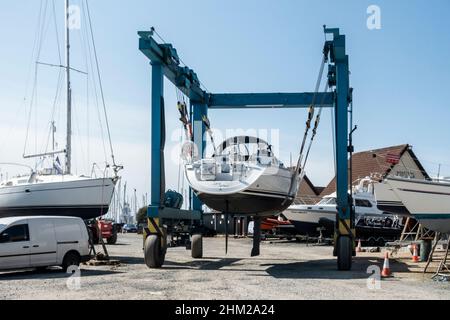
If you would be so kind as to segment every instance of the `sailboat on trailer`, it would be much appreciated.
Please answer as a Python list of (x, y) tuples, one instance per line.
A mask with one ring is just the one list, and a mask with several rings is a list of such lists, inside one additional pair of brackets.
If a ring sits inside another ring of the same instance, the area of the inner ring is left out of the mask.
[(387, 204), (399, 206), (404, 205), (413, 217), (428, 229), (446, 234), (450, 233), (450, 183), (448, 182), (411, 179), (396, 177), (387, 177), (383, 182), (375, 185), (375, 192), (379, 209)]
[[(31, 174), (7, 180), (0, 184), (0, 217), (42, 215), (67, 216), (74, 216), (86, 219), (94, 218), (104, 215), (108, 212), (115, 185), (118, 179), (117, 173), (120, 167), (113, 164), (114, 176), (110, 177), (94, 178), (72, 174), (72, 92), (70, 76), (72, 69), (70, 65), (70, 32), (68, 24), (69, 0), (65, 1), (66, 12), (66, 65), (62, 67), (66, 69), (67, 109), (67, 123), (66, 146), (65, 150), (48, 152), (41, 154), (27, 156), (23, 158), (40, 158), (51, 157), (53, 161), (53, 167), (40, 170), (31, 169)], [(65, 171), (61, 166), (58, 154), (65, 154)], [(54, 135), (54, 125), (52, 121), (52, 130)]]

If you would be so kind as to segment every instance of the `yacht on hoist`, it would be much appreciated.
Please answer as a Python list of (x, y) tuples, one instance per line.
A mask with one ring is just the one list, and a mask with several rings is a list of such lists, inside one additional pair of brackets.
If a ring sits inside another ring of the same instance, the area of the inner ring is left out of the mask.
[[(190, 185), (197, 196), (205, 205), (214, 210), (225, 213), (250, 215), (256, 217), (275, 215), (289, 207), (293, 202), (297, 193), (300, 181), (304, 178), (304, 170), (320, 122), (321, 108), (317, 115), (312, 132), (308, 148), (305, 147), (315, 112), (315, 106), (311, 105), (308, 114), (308, 118), (297, 164), (294, 168), (286, 168), (283, 163), (276, 158), (270, 144), (261, 138), (249, 136), (235, 136), (224, 141), (216, 149), (208, 118), (204, 117), (203, 121), (214, 147), (214, 154), (209, 158), (198, 159), (191, 151), (196, 149), (191, 144), (187, 144), (188, 148), (182, 153), (185, 160), (185, 174)], [(184, 126), (187, 133), (187, 138), (191, 138), (190, 130), (186, 107), (181, 104), (179, 108)]]
[[(71, 166), (72, 146), (71, 140), (72, 130), (71, 110), (72, 106), (72, 94), (70, 78), (70, 73), (72, 69), (70, 65), (70, 32), (66, 15), (66, 66), (61, 66), (66, 70), (67, 100), (67, 140), (66, 149), (61, 151), (55, 151), (53, 142), (53, 151), (35, 155), (25, 156), (23, 158), (42, 158), (51, 157), (53, 163), (52, 167), (39, 170), (31, 169), (31, 173), (4, 181), (0, 184), (0, 217), (39, 215), (74, 216), (86, 219), (94, 218), (104, 215), (108, 212), (116, 181), (118, 180), (117, 172), (122, 168), (113, 164), (114, 177), (93, 178), (73, 175)], [(66, 154), (65, 170), (61, 169), (58, 154)], [(69, 8), (69, 1), (65, 1), (66, 12)], [(54, 135), (54, 122), (52, 122), (52, 131)]]
[(259, 138), (247, 136), (237, 136), (225, 140), (216, 150), (212, 157), (201, 159), (185, 165), (185, 171), (188, 182), (200, 200), (209, 207), (220, 212), (246, 214), (258, 216), (269, 216), (281, 211), (288, 207), (293, 201), (297, 192), (297, 187), (299, 179), (294, 170), (285, 167), (275, 156), (270, 145), (265, 141)]

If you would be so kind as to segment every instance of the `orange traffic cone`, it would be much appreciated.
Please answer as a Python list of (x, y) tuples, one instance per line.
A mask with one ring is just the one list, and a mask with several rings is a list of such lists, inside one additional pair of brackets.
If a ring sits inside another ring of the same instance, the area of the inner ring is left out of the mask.
[(357, 249), (356, 247), (356, 252), (362, 252), (362, 248), (361, 241), (359, 238)]
[(391, 273), (389, 265), (389, 254), (390, 253), (386, 252), (383, 266), (382, 273), (381, 272), (382, 277), (388, 277), (392, 274)]
[(418, 254), (417, 245), (415, 244), (413, 244), (413, 252), (412, 261), (415, 262), (419, 262), (420, 260)]

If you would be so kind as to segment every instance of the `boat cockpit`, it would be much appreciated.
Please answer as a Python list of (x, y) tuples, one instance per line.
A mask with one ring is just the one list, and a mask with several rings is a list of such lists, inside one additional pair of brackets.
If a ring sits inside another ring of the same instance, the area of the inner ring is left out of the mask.
[(284, 165), (274, 156), (271, 145), (259, 138), (248, 136), (237, 136), (228, 139), (218, 146), (211, 158), (207, 158), (196, 161), (192, 164), (194, 169), (198, 169), (199, 177), (201, 181), (231, 181), (245, 177), (251, 168), (260, 167), (271, 167), (284, 168)]

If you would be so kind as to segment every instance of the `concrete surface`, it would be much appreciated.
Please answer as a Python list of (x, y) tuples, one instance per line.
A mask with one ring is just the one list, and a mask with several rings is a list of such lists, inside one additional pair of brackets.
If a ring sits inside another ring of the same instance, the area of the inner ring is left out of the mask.
[(360, 253), (354, 260), (353, 270), (349, 272), (340, 272), (336, 270), (336, 260), (332, 256), (332, 246), (314, 246), (293, 242), (264, 242), (261, 248), (262, 256), (250, 259), (251, 239), (230, 239), (229, 255), (224, 254), (224, 238), (204, 238), (204, 259), (194, 260), (184, 248), (169, 248), (166, 258), (166, 263), (161, 270), (150, 270), (144, 264), (142, 250), (142, 237), (135, 234), (119, 235), (118, 244), (107, 248), (112, 256), (122, 261), (120, 266), (81, 266), (81, 278), (70, 277), (58, 269), (42, 271), (16, 271), (0, 273), (0, 299), (219, 299), (390, 299), (450, 299), (450, 283), (431, 281), (431, 274), (422, 274), (420, 268), (424, 264), (411, 264), (409, 258), (389, 261), (394, 276), (380, 281), (381, 289), (369, 289), (367, 268), (371, 265), (382, 267), (383, 253)]

